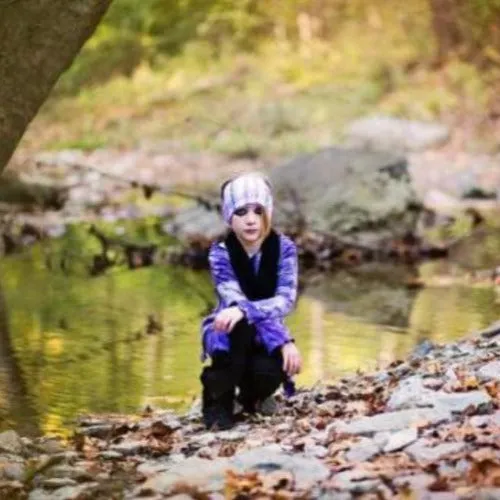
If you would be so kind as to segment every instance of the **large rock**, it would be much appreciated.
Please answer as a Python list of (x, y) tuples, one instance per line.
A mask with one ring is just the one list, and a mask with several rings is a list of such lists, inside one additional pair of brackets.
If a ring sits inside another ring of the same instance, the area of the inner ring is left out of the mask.
[(413, 227), (414, 214), (408, 213), (408, 209), (415, 201), (415, 196), (411, 186), (406, 161), (403, 157), (381, 152), (372, 152), (346, 148), (332, 147), (310, 154), (303, 155), (273, 169), (269, 175), (273, 184), (277, 205), (275, 219), (278, 225), (285, 225), (299, 210), (305, 217), (311, 228), (329, 231), (354, 241), (370, 242)]
[(225, 471), (229, 468), (229, 460), (226, 458), (219, 458), (215, 460), (209, 460), (197, 457), (191, 457), (182, 462), (175, 464), (168, 470), (160, 472), (149, 479), (137, 489), (136, 494), (141, 495), (141, 492), (147, 492), (151, 491), (168, 495), (174, 488), (177, 483), (186, 482), (201, 489), (206, 492), (213, 492), (220, 491), (224, 485)]
[(467, 444), (462, 442), (447, 442), (439, 444), (435, 447), (429, 440), (421, 439), (406, 449), (405, 452), (418, 462), (434, 462), (445, 456), (462, 451), (467, 447)]
[(295, 484), (298, 489), (306, 489), (327, 478), (330, 470), (319, 460), (313, 457), (306, 457), (294, 455), (289, 455), (279, 450), (274, 446), (264, 446), (239, 453), (230, 459), (220, 458), (209, 460), (197, 457), (191, 457), (180, 463), (174, 465), (166, 471), (162, 471), (150, 478), (135, 491), (137, 495), (150, 491), (167, 495), (172, 492), (177, 483), (187, 481), (201, 490), (208, 493), (221, 491), (224, 486), (226, 470), (230, 469), (241, 472), (248, 471), (257, 471), (263, 475), (278, 470), (288, 471), (293, 475)]
[(422, 421), (427, 421), (431, 423), (436, 423), (449, 420), (450, 416), (450, 412), (442, 409), (418, 408), (419, 409), (404, 410), (393, 412), (382, 413), (376, 415), (356, 418), (349, 422), (334, 422), (327, 428), (337, 434), (370, 435), (376, 433), (390, 431), (397, 431), (405, 429)]
[(266, 447), (256, 448), (235, 455), (232, 461), (232, 466), (240, 471), (256, 470), (262, 473), (271, 472), (275, 470), (284, 470), (289, 472), (293, 475), (296, 488), (301, 490), (310, 488), (317, 482), (324, 480), (329, 476), (329, 469), (319, 460), (313, 457), (304, 457), (297, 455), (291, 455), (275, 450), (270, 446)]
[(376, 150), (399, 151), (418, 151), (428, 149), (439, 145), (448, 140), (450, 132), (446, 126), (435, 123), (408, 120), (379, 115), (377, 116), (367, 117), (354, 121), (347, 127), (346, 134), (347, 142), (352, 145), (364, 147)]
[(496, 360), (489, 363), (481, 367), (477, 372), (478, 377), (482, 380), (488, 381), (491, 380), (500, 380), (500, 361)]
[(467, 392), (448, 393), (427, 389), (423, 384), (423, 380), (418, 376), (413, 376), (400, 382), (398, 386), (391, 395), (387, 403), (387, 409), (392, 411), (411, 408), (428, 407), (432, 407), (446, 411), (453, 412), (461, 412), (470, 406), (475, 407), (491, 402), (491, 397), (483, 390), (478, 390)]
[(13, 430), (9, 430), (4, 432), (0, 433), (0, 451), (3, 452), (15, 454), (21, 454), (23, 450), (23, 444), (21, 439), (17, 433)]

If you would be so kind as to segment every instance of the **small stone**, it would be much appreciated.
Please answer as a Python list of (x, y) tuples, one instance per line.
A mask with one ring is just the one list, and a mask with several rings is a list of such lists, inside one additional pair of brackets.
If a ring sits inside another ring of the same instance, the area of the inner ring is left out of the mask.
[(383, 451), (386, 453), (402, 450), (407, 446), (414, 442), (418, 439), (418, 432), (416, 428), (410, 428), (398, 432), (392, 435), (385, 446)]
[(147, 461), (137, 466), (136, 471), (140, 474), (146, 477), (150, 477), (159, 472), (167, 471), (172, 464), (168, 462)]
[(325, 491), (320, 491), (317, 495), (313, 495), (312, 498), (316, 498), (319, 500), (352, 500), (352, 495), (348, 492), (342, 492), (337, 490), (331, 491), (329, 489)]
[(103, 451), (99, 453), (99, 457), (105, 460), (114, 460), (121, 459), (123, 458), (123, 454), (117, 451)]
[(24, 448), (22, 440), (16, 432), (12, 430), (10, 430), (0, 433), (0, 451), (10, 453), (17, 455), (21, 454)]
[(430, 377), (432, 378), (426, 378), (423, 383), (425, 388), (429, 389), (436, 390), (440, 389), (444, 384), (444, 382), (442, 379), (438, 378)]
[(66, 451), (66, 449), (60, 441), (56, 439), (45, 439), (47, 440), (42, 440), (37, 443), (38, 448), (44, 453), (51, 455), (57, 454)]
[(499, 334), (500, 334), (500, 321), (497, 321), (491, 325), (487, 328), (479, 332), (479, 336), (480, 334), (483, 338), (487, 338), (489, 339), (494, 337)]
[(121, 443), (110, 446), (110, 451), (114, 451), (122, 454), (123, 455), (132, 455), (141, 453), (141, 452), (148, 447), (142, 442), (140, 441), (129, 441), (125, 441)]
[(190, 444), (193, 444), (202, 447), (208, 446), (212, 444), (217, 441), (217, 438), (214, 432), (208, 432), (206, 433), (191, 437), (190, 442)]
[(449, 381), (454, 382), (458, 381), (458, 378), (453, 368), (450, 367), (446, 370), (445, 375), (445, 376)]
[(500, 488), (481, 488), (483, 489), (476, 490), (474, 493), (474, 500), (498, 500), (500, 497)]
[(477, 427), (485, 427), (489, 425), (500, 426), (500, 410), (497, 410), (494, 414), (488, 415), (476, 415), (470, 418), (469, 422), (472, 426)]
[(72, 479), (79, 482), (90, 481), (93, 479), (93, 476), (86, 471), (86, 470), (82, 468), (65, 465), (58, 465), (50, 468), (45, 474), (47, 477), (54, 478), (67, 478)]
[(470, 406), (476, 407), (490, 402), (491, 398), (484, 390), (478, 390), (461, 393), (448, 393), (430, 390), (425, 387), (420, 376), (414, 376), (400, 382), (398, 387), (392, 394), (387, 404), (387, 409), (394, 411), (406, 408), (430, 407), (439, 408), (451, 412), (461, 412)]
[(326, 445), (328, 442), (328, 431), (326, 430), (315, 430), (310, 433), (310, 437), (318, 444), (322, 445)]
[(26, 470), (26, 466), (22, 463), (8, 463), (0, 467), (1, 467), (0, 477), (2, 477), (8, 480), (19, 481), (23, 481), (25, 476)]
[(221, 440), (228, 441), (238, 441), (243, 440), (246, 436), (244, 432), (238, 431), (220, 431), (217, 433), (217, 437)]
[(139, 496), (146, 492), (154, 492), (168, 495), (172, 490), (176, 483), (181, 482), (188, 481), (190, 485), (196, 486), (205, 492), (211, 492), (223, 490), (225, 479), (225, 473), (230, 464), (228, 458), (218, 458), (215, 460), (209, 460), (196, 457), (190, 457), (180, 463), (173, 465), (168, 471), (160, 472), (149, 479), (135, 490), (134, 494)]
[(434, 462), (448, 455), (460, 452), (468, 446), (464, 443), (443, 443), (433, 447), (431, 447), (429, 441), (421, 439), (404, 450), (405, 452), (418, 462)]
[(374, 382), (379, 383), (383, 383), (387, 382), (390, 378), (390, 376), (386, 371), (382, 371), (382, 372), (376, 374), (374, 378)]
[(329, 475), (329, 470), (320, 460), (310, 457), (306, 458), (298, 455), (289, 455), (281, 451), (277, 451), (275, 447), (269, 446), (240, 452), (231, 459), (231, 465), (240, 471), (256, 470), (262, 473), (268, 471), (283, 470), (292, 473), (294, 477), (297, 489), (307, 489), (319, 481), (326, 479)]
[(97, 486), (97, 483), (88, 483), (83, 485), (69, 486), (62, 487), (53, 491), (48, 491), (44, 489), (36, 489), (31, 491), (28, 498), (30, 500), (75, 500), (80, 497), (81, 494), (95, 486)]
[(401, 381), (398, 386), (391, 395), (386, 405), (387, 409), (392, 411), (396, 410), (426, 406), (433, 406), (429, 401), (429, 394), (434, 392), (426, 388), (425, 388), (422, 377), (418, 376), (413, 376)]
[(68, 486), (76, 486), (77, 484), (78, 483), (74, 480), (67, 478), (50, 478), (42, 481), (42, 482), (43, 487), (50, 489), (56, 489)]
[(263, 446), (265, 444), (263, 440), (261, 439), (255, 439), (251, 438), (246, 440), (245, 441), (245, 447), (249, 449)]
[(349, 451), (346, 452), (345, 458), (350, 462), (361, 462), (368, 461), (379, 453), (380, 453), (380, 448), (373, 439), (363, 438), (362, 439), (350, 447)]
[(426, 339), (419, 344), (415, 347), (410, 355), (411, 358), (421, 358), (427, 355), (435, 349), (435, 345), (433, 343)]
[(461, 458), (456, 464), (456, 470), (460, 476), (463, 476), (469, 473), (471, 468), (471, 463), (467, 460), (465, 458)]
[(56, 453), (53, 457), (57, 462), (65, 462), (69, 464), (71, 464), (75, 462), (79, 458), (79, 454), (77, 452), (71, 451), (65, 451), (60, 453)]
[(186, 456), (184, 454), (180, 453), (173, 453), (169, 456), (169, 460), (172, 464), (176, 464), (184, 462), (186, 460)]
[(305, 456), (315, 457), (320, 459), (326, 457), (328, 453), (328, 449), (323, 446), (317, 445), (309, 445), (305, 447)]
[(491, 397), (484, 390), (477, 390), (461, 393), (441, 393), (439, 392), (434, 394), (434, 402), (435, 406), (453, 412), (461, 412), (470, 406), (475, 407), (491, 402)]
[(393, 481), (394, 485), (400, 488), (404, 487), (406, 485), (412, 490), (422, 491), (427, 489), (430, 484), (434, 483), (436, 479), (434, 475), (422, 473), (418, 473), (414, 475), (405, 475), (394, 478)]
[(362, 494), (371, 491), (382, 483), (376, 478), (374, 473), (360, 469), (354, 469), (341, 472), (336, 474), (332, 477), (331, 484), (332, 487), (342, 490), (348, 490), (356, 494)]
[(274, 430), (276, 433), (281, 432), (287, 432), (291, 430), (292, 426), (290, 423), (284, 422), (286, 423), (278, 424), (274, 429)]
[(367, 417), (361, 417), (348, 422), (335, 422), (329, 425), (328, 429), (338, 433), (353, 434), (369, 434), (387, 431), (396, 431), (401, 430), (421, 421), (427, 421), (430, 423), (436, 423), (450, 419), (450, 413), (441, 409), (426, 409), (422, 408), (418, 409), (403, 410), (394, 412), (389, 412)]
[(476, 372), (478, 377), (481, 381), (500, 380), (500, 360), (490, 362), (482, 367)]
[(207, 446), (202, 448), (201, 448), (197, 451), (196, 456), (207, 459), (213, 459), (215, 458), (217, 454), (217, 450), (216, 450), (212, 447)]
[(389, 432), (385, 431), (387, 432), (379, 432), (374, 435), (372, 439), (375, 444), (381, 449), (386, 445), (390, 438), (393, 433)]

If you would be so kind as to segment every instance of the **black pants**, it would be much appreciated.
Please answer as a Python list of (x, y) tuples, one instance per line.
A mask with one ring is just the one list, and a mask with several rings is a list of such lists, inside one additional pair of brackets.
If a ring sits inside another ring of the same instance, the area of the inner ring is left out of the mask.
[(236, 388), (239, 388), (239, 400), (245, 411), (251, 412), (255, 411), (255, 402), (263, 400), (275, 392), (286, 377), (282, 367), (283, 361), (281, 352), (279, 348), (268, 355), (264, 345), (256, 343), (255, 327), (249, 325), (244, 318), (236, 324), (233, 330), (229, 333), (230, 347), (229, 352), (217, 351), (212, 355), (212, 364), (204, 369), (200, 377), (203, 385), (203, 404), (204, 408), (215, 405), (223, 408), (232, 416)]

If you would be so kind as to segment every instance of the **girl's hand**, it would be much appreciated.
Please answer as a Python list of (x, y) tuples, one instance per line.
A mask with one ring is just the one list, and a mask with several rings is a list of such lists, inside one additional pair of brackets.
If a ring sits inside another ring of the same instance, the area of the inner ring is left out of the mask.
[(214, 325), (216, 330), (221, 331), (227, 333), (231, 332), (234, 327), (244, 316), (243, 312), (236, 306), (235, 306), (224, 309), (217, 314), (214, 321)]
[(293, 342), (288, 342), (282, 346), (283, 364), (283, 369), (290, 377), (300, 372), (302, 362), (299, 350), (297, 348)]

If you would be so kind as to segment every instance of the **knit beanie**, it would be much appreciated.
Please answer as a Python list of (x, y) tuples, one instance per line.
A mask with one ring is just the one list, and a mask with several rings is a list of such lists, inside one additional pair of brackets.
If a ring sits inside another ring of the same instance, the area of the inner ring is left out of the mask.
[(270, 184), (265, 177), (257, 173), (250, 173), (239, 176), (223, 185), (222, 190), (222, 214), (226, 223), (230, 225), (232, 216), (236, 210), (243, 207), (248, 204), (260, 204), (265, 210), (270, 221), (273, 209), (273, 201)]

